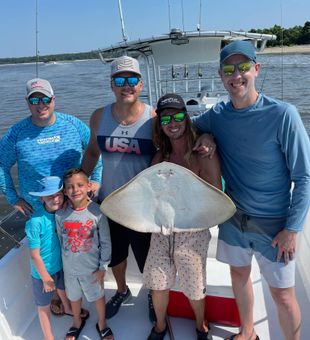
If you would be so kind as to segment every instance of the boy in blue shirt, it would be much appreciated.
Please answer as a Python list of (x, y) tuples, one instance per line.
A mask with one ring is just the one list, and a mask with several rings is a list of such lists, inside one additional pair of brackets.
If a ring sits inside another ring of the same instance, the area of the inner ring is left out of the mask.
[[(31, 261), (30, 260), (34, 299), (38, 309), (38, 315), (45, 340), (50, 340), (54, 339), (52, 332), (50, 320), (50, 304), (56, 290), (63, 304), (65, 314), (72, 315), (71, 305), (65, 294), (60, 245), (55, 228), (55, 212), (62, 207), (64, 200), (64, 196), (62, 190), (62, 182), (60, 178), (56, 176), (48, 176), (39, 181), (41, 188), (39, 192), (30, 192), (31, 195), (40, 197), (45, 206), (38, 210), (26, 224), (25, 230), (29, 244)], [(89, 313), (84, 310), (84, 314), (87, 318)]]

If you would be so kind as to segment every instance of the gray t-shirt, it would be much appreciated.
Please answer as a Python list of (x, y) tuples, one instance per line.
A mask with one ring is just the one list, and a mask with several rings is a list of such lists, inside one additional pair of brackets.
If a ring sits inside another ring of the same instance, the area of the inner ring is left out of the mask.
[(107, 219), (101, 212), (98, 204), (94, 202), (90, 202), (88, 206), (82, 210), (74, 210), (69, 206), (56, 212), (56, 221), (57, 233), (59, 237), (61, 246), (63, 266), (64, 272), (68, 275), (88, 275), (98, 270), (106, 270), (111, 258), (111, 245), (110, 234)]

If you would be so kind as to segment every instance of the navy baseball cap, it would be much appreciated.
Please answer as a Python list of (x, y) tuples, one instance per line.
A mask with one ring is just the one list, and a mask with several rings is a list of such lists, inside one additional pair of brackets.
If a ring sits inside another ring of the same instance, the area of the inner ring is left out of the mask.
[(167, 108), (171, 108), (183, 110), (186, 112), (186, 106), (181, 96), (178, 95), (174, 93), (169, 93), (159, 98), (157, 105), (156, 113), (158, 114), (162, 111)]
[(254, 46), (251, 42), (243, 40), (237, 40), (235, 41), (230, 43), (223, 48), (220, 53), (220, 62), (221, 64), (228, 58), (233, 55), (239, 54), (243, 55), (249, 59), (250, 60), (256, 63), (256, 51)]

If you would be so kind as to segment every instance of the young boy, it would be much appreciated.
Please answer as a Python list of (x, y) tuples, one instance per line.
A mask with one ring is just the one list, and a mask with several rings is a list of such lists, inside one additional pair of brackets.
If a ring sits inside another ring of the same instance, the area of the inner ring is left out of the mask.
[(57, 232), (60, 240), (66, 288), (66, 292), (71, 304), (74, 317), (73, 325), (66, 334), (66, 340), (70, 340), (77, 339), (85, 324), (85, 320), (81, 319), (80, 314), (81, 302), (83, 293), (89, 302), (95, 302), (98, 318), (98, 322), (96, 328), (101, 339), (112, 340), (113, 334), (110, 328), (106, 326), (105, 315), (104, 280), (104, 276), (111, 257), (111, 247), (110, 234), (107, 219), (101, 212), (98, 204), (91, 201), (88, 196), (88, 193), (91, 189), (91, 185), (85, 173), (80, 168), (68, 170), (64, 176), (64, 191), (69, 200), (69, 204), (61, 210), (57, 212), (56, 219)]
[(52, 332), (50, 320), (50, 304), (56, 289), (64, 307), (64, 313), (72, 315), (70, 303), (66, 296), (64, 288), (64, 279), (62, 270), (62, 266), (60, 244), (55, 229), (55, 212), (62, 207), (64, 200), (62, 189), (62, 181), (59, 177), (53, 176), (43, 178), (40, 182), (41, 188), (39, 192), (30, 192), (31, 195), (40, 197), (45, 206), (38, 210), (26, 224), (25, 230), (29, 244), (31, 261), (31, 270), (33, 290), (35, 301), (38, 308), (38, 315), (45, 340), (54, 340)]

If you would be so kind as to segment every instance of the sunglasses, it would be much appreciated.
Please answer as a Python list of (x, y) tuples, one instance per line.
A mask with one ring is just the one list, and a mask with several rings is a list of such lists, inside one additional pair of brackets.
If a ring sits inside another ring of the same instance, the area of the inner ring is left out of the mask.
[(136, 76), (131, 76), (127, 77), (117, 76), (112, 78), (113, 81), (115, 86), (118, 87), (124, 87), (126, 82), (127, 82), (128, 86), (131, 87), (136, 87), (140, 80), (140, 78)]
[(180, 122), (184, 121), (186, 114), (185, 112), (180, 112), (172, 115), (163, 115), (160, 117), (160, 121), (161, 125), (167, 125), (172, 121), (172, 117), (175, 122)]
[(52, 99), (52, 98), (44, 96), (45, 97), (32, 97), (28, 98), (29, 103), (32, 105), (39, 105), (40, 101), (43, 105), (47, 105), (51, 103)]
[(223, 64), (221, 65), (221, 69), (223, 72), (225, 76), (231, 76), (238, 68), (238, 71), (242, 74), (243, 74), (249, 71), (254, 64), (252, 61), (248, 61), (244, 62), (241, 62), (237, 64)]

